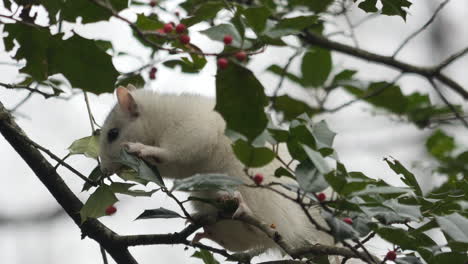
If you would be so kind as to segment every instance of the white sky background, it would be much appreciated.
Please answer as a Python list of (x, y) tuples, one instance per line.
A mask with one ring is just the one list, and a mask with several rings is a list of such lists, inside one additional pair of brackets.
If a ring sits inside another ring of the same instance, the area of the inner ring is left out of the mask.
[[(333, 115), (321, 115), (317, 120), (325, 119), (333, 130), (338, 133), (335, 144), (341, 160), (349, 170), (359, 170), (369, 176), (382, 178), (394, 184), (402, 184), (381, 158), (393, 156), (408, 166), (426, 157), (423, 143), (430, 130), (417, 130), (414, 125), (393, 121), (386, 115), (372, 116), (366, 103), (357, 103)], [(14, 224), (0, 225), (0, 262), (13, 264), (40, 263), (101, 263), (98, 244), (89, 239), (80, 240), (80, 231), (68, 217), (61, 217), (51, 223), (26, 225)], [(74, 140), (90, 135), (89, 122), (82, 94), (67, 101), (52, 99), (45, 100), (36, 94), (19, 110), (17, 121), (30, 137), (59, 156), (67, 155), (67, 148)], [(57, 207), (57, 203), (20, 157), (4, 139), (0, 138), (0, 170), (3, 175), (3, 187), (0, 193), (0, 216), (21, 217), (49, 211)], [(427, 21), (438, 4), (429, 5), (424, 1), (413, 1), (406, 24), (398, 17), (381, 17), (373, 19), (359, 27), (356, 33), (361, 48), (385, 55), (391, 55), (403, 39)], [(450, 38), (448, 50), (433, 52), (430, 45), (429, 31), (425, 32), (407, 46), (397, 57), (401, 60), (419, 65), (432, 65), (468, 45), (468, 31), (465, 25), (465, 19), (468, 12), (468, 1), (451, 1), (441, 13), (451, 27), (446, 29), (446, 36)], [(101, 218), (102, 222), (120, 234), (166, 233), (181, 230), (184, 222), (177, 220), (156, 220), (132, 221), (145, 209), (162, 207), (177, 209), (171, 200), (162, 195), (154, 195), (151, 199), (119, 196), (118, 211), (114, 216)], [(187, 92), (213, 96), (215, 88), (215, 64), (212, 57), (201, 74), (187, 75), (160, 66), (157, 75), (157, 79), (148, 85), (161, 92), (175, 93)], [(113, 42), (115, 49), (147, 58), (150, 51), (139, 44), (131, 35), (130, 28), (121, 22), (111, 18), (111, 22), (74, 27), (80, 35), (90, 38), (96, 36)], [(184, 252), (180, 246), (149, 246), (131, 249), (141, 264), (168, 261), (172, 263), (202, 263), (189, 257), (193, 252), (192, 248)], [(268, 48), (266, 52), (254, 57), (247, 67), (253, 70), (269, 92), (277, 86), (278, 78), (266, 72), (265, 68), (274, 62), (283, 66), (291, 53), (279, 48)], [(346, 56), (334, 54), (334, 63), (359, 70), (359, 77), (369, 80), (392, 80), (398, 72)], [(114, 103), (114, 95), (107, 94), (99, 96), (90, 95), (92, 111), (100, 124)], [(466, 55), (447, 69), (448, 74), (466, 87), (468, 82), (466, 67), (468, 60)], [(26, 95), (26, 91), (0, 89), (0, 100), (7, 108), (13, 106)], [(430, 86), (422, 80), (413, 76), (406, 76), (400, 82), (406, 94), (416, 90), (428, 90)], [(82, 181), (62, 167), (59, 172), (75, 193), (84, 201), (88, 194), (81, 194)], [(0, 82), (12, 83), (18, 80), (18, 67), (0, 64)], [(220, 51), (222, 46), (198, 34), (191, 34), (193, 43), (208, 51)], [(95, 161), (79, 156), (68, 159), (71, 164), (87, 175), (95, 165)], [(118, 70), (124, 72), (133, 70), (142, 65), (138, 60), (127, 58), (113, 61)], [(425, 170), (414, 169), (425, 190), (438, 181)], [(283, 89), (296, 97), (313, 99), (286, 80)], [(332, 105), (338, 105), (352, 98), (344, 93), (336, 93)], [(371, 245), (370, 250), (382, 255), (389, 247), (380, 243)], [(353, 22), (365, 17), (365, 13), (355, 7), (351, 15)], [(12, 62), (0, 43), (0, 62)], [(446, 91), (453, 103), (464, 104), (461, 99)], [(462, 129), (450, 127), (451, 133), (465, 133)], [(134, 12), (124, 12), (125, 16), (134, 19)], [(298, 60), (290, 69), (298, 70), (300, 65)], [(350, 39), (336, 38), (351, 45)], [(436, 96), (431, 97), (434, 102), (441, 102)], [(341, 17), (336, 23), (345, 24)], [(4, 9), (0, 9), (0, 13), (7, 14)], [(468, 143), (466, 136), (463, 143)]]

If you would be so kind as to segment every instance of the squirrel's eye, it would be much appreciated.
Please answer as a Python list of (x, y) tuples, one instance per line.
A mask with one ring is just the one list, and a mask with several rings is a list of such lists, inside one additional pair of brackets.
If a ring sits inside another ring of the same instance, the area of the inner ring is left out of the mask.
[(119, 132), (118, 128), (113, 128), (109, 130), (107, 134), (108, 141), (109, 143), (113, 141), (118, 138)]

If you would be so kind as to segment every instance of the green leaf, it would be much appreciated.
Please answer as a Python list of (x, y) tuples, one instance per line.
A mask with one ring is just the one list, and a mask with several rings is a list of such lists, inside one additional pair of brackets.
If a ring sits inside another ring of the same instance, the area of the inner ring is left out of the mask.
[(443, 231), (447, 234), (454, 240), (459, 242), (468, 243), (468, 219), (465, 217), (457, 213), (452, 214), (443, 216), (436, 216), (436, 220)]
[(406, 22), (406, 18), (407, 12), (404, 8), (409, 8), (412, 4), (412, 3), (406, 0), (381, 0), (383, 6), (382, 9), (382, 14), (391, 16), (396, 15), (402, 17)]
[(299, 164), (296, 168), (295, 173), (296, 178), (300, 188), (306, 192), (319, 192), (325, 190), (329, 185), (325, 180), (322, 173), (320, 173), (311, 161), (305, 160)]
[(378, 8), (376, 7), (377, 3), (377, 0), (366, 0), (362, 2), (357, 6), (361, 9), (369, 13), (370, 12), (374, 13), (377, 12), (378, 12)]
[(251, 47), (252, 45), (253, 44), (249, 41), (245, 40), (243, 42), (243, 39), (241, 35), (238, 31), (233, 25), (229, 24), (221, 24), (212, 27), (208, 29), (201, 31), (200, 32), (200, 33), (205, 35), (211, 39), (217, 41), (223, 42), (224, 37), (227, 35), (231, 35), (233, 38), (233, 42), (229, 45), (236, 48), (242, 48), (247, 49)]
[(137, 14), (137, 20), (135, 23), (137, 27), (141, 30), (149, 31), (152, 30), (162, 29), (164, 25), (164, 23), (160, 21), (158, 17), (157, 16), (153, 14), (148, 16), (146, 16), (143, 14)]
[(283, 167), (280, 167), (276, 169), (274, 174), (276, 177), (280, 177), (284, 176), (292, 178), (295, 178), (287, 169)]
[(275, 153), (270, 149), (266, 147), (255, 147), (251, 145), (245, 141), (238, 139), (233, 145), (233, 150), (237, 158), (246, 166), (251, 168), (262, 167), (266, 165), (272, 161), (275, 157)]
[[(88, 179), (92, 180), (92, 181), (96, 182), (104, 178), (104, 176), (101, 171), (100, 168), (100, 167), (98, 164), (92, 171), (88, 177)], [(92, 185), (86, 182), (83, 186), (81, 192), (86, 191), (87, 191), (92, 187), (93, 187)]]
[(202, 259), (205, 264), (219, 264), (219, 262), (214, 258), (212, 253), (209, 251), (204, 249), (200, 249), (200, 250), (196, 252), (191, 256), (197, 258)]
[(113, 182), (110, 186), (111, 190), (115, 193), (118, 193), (128, 195), (135, 197), (140, 197), (142, 196), (147, 197), (151, 197), (153, 193), (154, 193), (158, 190), (147, 191), (141, 190), (131, 190), (129, 189), (137, 185), (128, 183)]
[(119, 162), (128, 167), (129, 167), (137, 172), (138, 178), (148, 181), (153, 182), (162, 187), (166, 186), (165, 185), (159, 172), (156, 167), (137, 157), (133, 155), (128, 153), (123, 147), (120, 153), (120, 158)]
[(359, 98), (363, 98), (368, 102), (376, 106), (384, 108), (390, 111), (400, 115), (405, 113), (407, 108), (408, 101), (402, 93), (400, 87), (391, 83), (385, 82), (375, 82), (370, 84), (367, 88), (360, 88), (353, 86), (345, 86), (345, 89), (352, 94)]
[(303, 84), (303, 83), (302, 79), (295, 75), (289, 72), (285, 72), (284, 73), (283, 68), (276, 64), (272, 64), (274, 65), (270, 65), (266, 70), (278, 75), (281, 77), (283, 76), (292, 81), (302, 86)]
[(422, 219), (422, 215), (420, 210), (421, 206), (409, 205), (402, 204), (400, 203), (395, 199), (391, 199), (383, 201), (383, 205), (389, 208), (390, 208), (400, 216), (409, 219), (413, 220), (418, 221)]
[(418, 196), (423, 196), (422, 190), (421, 189), (417, 181), (415, 176), (402, 165), (398, 160), (394, 160), (393, 162), (386, 158), (384, 159), (390, 167), (395, 173), (403, 175), (400, 179), (406, 184), (413, 189)]
[(304, 113), (306, 113), (309, 117), (319, 112), (319, 110), (310, 106), (306, 103), (292, 98), (287, 95), (283, 95), (281, 96), (273, 97), (272, 96), (270, 100), (274, 103), (272, 105), (276, 111), (282, 112), (284, 116), (283, 116), (285, 120), (291, 120)]
[(157, 209), (146, 210), (135, 219), (135, 220), (146, 219), (152, 219), (159, 218), (157, 219), (164, 218), (162, 219), (179, 218), (183, 218), (182, 216), (175, 212), (171, 210), (166, 209), (162, 207), (161, 207)]
[(427, 151), (435, 157), (439, 159), (441, 159), (447, 156), (455, 149), (455, 145), (454, 138), (449, 136), (446, 134), (441, 130), (437, 130), (427, 139), (426, 143), (426, 147)]
[(198, 23), (203, 22), (205, 22), (215, 18), (218, 12), (224, 8), (225, 6), (222, 2), (216, 1), (209, 1), (202, 4), (201, 4), (194, 10), (190, 10), (191, 14), (189, 18), (185, 18), (180, 22), (187, 26), (191, 26)]
[(302, 145), (303, 148), (305, 152), (310, 160), (315, 166), (320, 173), (325, 174), (331, 171), (328, 165), (325, 160), (320, 153), (316, 151), (305, 145)]
[(332, 232), (333, 237), (338, 241), (342, 241), (348, 239), (352, 239), (357, 238), (359, 234), (350, 224), (346, 223), (332, 214), (328, 212), (325, 211), (321, 214), (325, 217), (324, 218), (330, 227)]
[(201, 71), (206, 64), (207, 63), (206, 59), (202, 56), (197, 55), (195, 54), (191, 54), (191, 56), (192, 60), (190, 60), (186, 57), (182, 57), (181, 60), (172, 60), (166, 61), (162, 64), (170, 68), (175, 68), (176, 66), (180, 66), (183, 73), (197, 73)]
[(264, 92), (264, 88), (251, 71), (232, 62), (227, 69), (222, 70), (218, 70), (216, 77), (216, 103), (215, 110), (220, 113), (227, 123), (227, 129), (233, 130), (245, 136), (251, 141), (264, 131), (268, 122), (264, 109), (267, 103), (267, 99)]
[(7, 52), (14, 48), (14, 40), (18, 41), (19, 47), (14, 57), (17, 60), (26, 59), (26, 65), (19, 71), (30, 75), (37, 81), (43, 81), (53, 74), (62, 73), (69, 81), (74, 88), (80, 88), (84, 90), (98, 94), (105, 92), (112, 92), (118, 75), (118, 73), (113, 65), (111, 56), (98, 47), (96, 41), (83, 38), (75, 33), (72, 37), (65, 40), (62, 39), (64, 34), (51, 35), (48, 29), (31, 27), (20, 23), (8, 24), (3, 27), (8, 34), (4, 41)]
[(336, 135), (336, 133), (329, 129), (328, 124), (323, 120), (312, 126), (313, 134), (317, 144), (317, 148), (321, 149), (324, 148), (331, 148), (333, 144), (334, 139)]
[(179, 180), (175, 180), (171, 191), (186, 191), (190, 192), (203, 191), (209, 191), (220, 190), (231, 191), (235, 188), (243, 183), (241, 179), (234, 176), (230, 176), (222, 174), (196, 174), (196, 175), (183, 179)]
[[(409, 8), (412, 4), (412, 3), (406, 0), (379, 0), (382, 4), (381, 14), (392, 16), (397, 15), (401, 17), (406, 21), (406, 19), (407, 11), (403, 8)], [(377, 7), (377, 0), (365, 0), (358, 5), (359, 8), (367, 12), (376, 13), (380, 10)], [(354, 0), (355, 2), (358, 0)]]
[(108, 206), (115, 204), (118, 200), (115, 195), (110, 188), (106, 185), (101, 185), (103, 186), (98, 187), (94, 193), (90, 196), (80, 211), (81, 223), (85, 222), (87, 218), (97, 218), (105, 215), (105, 211)]
[(435, 264), (454, 263), (465, 263), (468, 261), (468, 257), (466, 253), (452, 252), (443, 252), (441, 253), (436, 255), (432, 258), (430, 260), (427, 264)]
[(304, 30), (318, 23), (318, 17), (314, 15), (310, 16), (301, 16), (290, 18), (284, 18), (279, 21), (275, 26), (264, 33), (267, 36), (271, 38), (278, 38), (289, 35), (295, 35), (300, 33)]
[[(394, 262), (398, 264), (423, 264), (419, 257), (413, 256), (405, 256), (403, 257), (397, 257)], [(445, 262), (439, 262), (442, 263), (447, 263)]]
[[(63, 1), (59, 0), (41, 0), (41, 2), (46, 8), (49, 13), (49, 17), (54, 17), (60, 10), (60, 15), (61, 19), (71, 22), (75, 22), (78, 17), (82, 17), (82, 23), (89, 23), (107, 20), (112, 16), (111, 12), (91, 1), (85, 0), (67, 0)], [(109, 0), (113, 10), (118, 12), (128, 7), (128, 0)]]
[[(417, 250), (418, 247), (425, 246), (429, 247), (436, 245), (432, 240), (420, 239), (420, 237), (413, 236), (418, 233), (412, 233), (407, 230), (400, 228), (389, 226), (390, 227), (383, 226), (379, 226), (373, 229), (378, 235), (389, 242), (400, 246), (404, 250)], [(418, 235), (423, 234), (422, 232)]]
[(99, 155), (99, 136), (95, 135), (94, 136), (90, 136), (79, 139), (73, 142), (69, 148), (70, 154), (73, 155), (78, 154), (82, 154), (90, 158), (92, 158), (96, 159)]
[(242, 13), (246, 18), (247, 22), (252, 29), (258, 34), (262, 32), (265, 28), (267, 19), (271, 15), (271, 11), (267, 8), (263, 6), (261, 7), (256, 7), (248, 8), (242, 11)]
[(138, 173), (134, 170), (133, 169), (124, 167), (117, 172), (117, 175), (122, 179), (126, 181), (131, 181), (139, 183), (145, 185), (150, 181), (139, 178)]
[(345, 69), (345, 70), (342, 71), (335, 75), (332, 81), (332, 87), (336, 87), (348, 83), (348, 81), (352, 80), (354, 75), (357, 73), (357, 72), (358, 71)]
[(332, 67), (332, 59), (330, 51), (328, 50), (316, 47), (312, 47), (305, 54), (303, 58), (301, 66), (302, 76), (303, 81), (306, 86), (318, 87), (323, 85), (327, 79), (331, 71)]
[(367, 185), (365, 189), (364, 190), (352, 193), (352, 196), (360, 196), (372, 194), (389, 194), (408, 193), (412, 191), (408, 188), (397, 187), (389, 186), (383, 186)]

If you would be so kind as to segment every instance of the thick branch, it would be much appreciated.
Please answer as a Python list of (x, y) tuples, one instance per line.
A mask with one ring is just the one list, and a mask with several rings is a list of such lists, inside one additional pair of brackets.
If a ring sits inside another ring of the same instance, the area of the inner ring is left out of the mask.
[(114, 239), (117, 235), (112, 231), (98, 221), (93, 219), (87, 221), (82, 225), (79, 212), (83, 205), (81, 201), (75, 196), (55, 170), (54, 168), (30, 142), (31, 142), (22, 130), (16, 123), (13, 118), (0, 102), (0, 132), (33, 171), (40, 180), (66, 212), (81, 229), (83, 234), (95, 240), (106, 249), (118, 264), (137, 264), (136, 260), (131, 256), (127, 248), (120, 245), (115, 245)]

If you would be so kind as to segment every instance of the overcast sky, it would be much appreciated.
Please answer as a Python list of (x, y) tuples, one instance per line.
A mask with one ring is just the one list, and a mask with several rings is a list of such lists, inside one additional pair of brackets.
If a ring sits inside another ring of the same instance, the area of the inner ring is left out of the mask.
[[(351, 170), (359, 170), (372, 177), (380, 178), (397, 185), (401, 184), (397, 176), (388, 168), (381, 158), (391, 156), (401, 161), (409, 167), (426, 156), (422, 144), (430, 130), (419, 130), (413, 125), (391, 120), (387, 115), (373, 115), (365, 103), (357, 103), (333, 115), (322, 115), (316, 120), (325, 119), (337, 134), (335, 145), (341, 160)], [(90, 239), (80, 240), (79, 230), (69, 218), (65, 216), (46, 223), (0, 223), (0, 260), (4, 263), (16, 264), (37, 263), (63, 263), (76, 264), (101, 262), (98, 245)], [(41, 96), (35, 95), (18, 110), (17, 121), (30, 137), (59, 156), (67, 155), (67, 148), (74, 140), (90, 135), (91, 131), (83, 97), (80, 93), (68, 101), (53, 99), (44, 100)], [(0, 193), (0, 219), (4, 217), (17, 219), (55, 210), (57, 203), (8, 143), (0, 136), (0, 170), (3, 175), (3, 189)], [(398, 55), (399, 59), (419, 65), (433, 65), (450, 54), (468, 46), (468, 32), (465, 24), (468, 5), (467, 1), (452, 1), (441, 13), (442, 19), (435, 22), (444, 27), (444, 50), (436, 49), (431, 44), (434, 40), (429, 30), (422, 34)], [(441, 1), (413, 1), (406, 24), (398, 17), (378, 17), (364, 24), (357, 30), (357, 37), (361, 48), (389, 56), (403, 39), (426, 22)], [(162, 207), (177, 209), (171, 201), (162, 195), (155, 195), (150, 199), (119, 196), (118, 211), (113, 217), (102, 217), (102, 222), (120, 234), (166, 233), (181, 230), (184, 222), (177, 220), (133, 221), (144, 209)], [(211, 60), (201, 74), (189, 75), (159, 67), (156, 80), (149, 83), (147, 89), (154, 89), (166, 93), (190, 92), (214, 97), (215, 83), (215, 63)], [(146, 59), (150, 51), (134, 40), (128, 26), (112, 18), (109, 23), (101, 23), (75, 27), (76, 32), (87, 38), (99, 36), (100, 39), (111, 40), (116, 51), (123, 51)], [(181, 246), (148, 246), (131, 250), (141, 263), (152, 263), (156, 260), (169, 260), (173, 263), (201, 263), (189, 257), (194, 250), (182, 251)], [(264, 53), (257, 56), (248, 64), (269, 92), (276, 86), (278, 79), (264, 70), (272, 63), (284, 64), (291, 52), (270, 47)], [(359, 77), (368, 80), (392, 80), (398, 73), (387, 68), (344, 56), (334, 54), (334, 63), (359, 70)], [(115, 101), (113, 94), (97, 96), (90, 95), (92, 110), (98, 122), (102, 122)], [(0, 42), (0, 82), (13, 83), (18, 80), (18, 68), (4, 63), (14, 63), (4, 51), (4, 45)], [(8, 90), (0, 87), (0, 100), (7, 108), (11, 108), (27, 95), (26, 91)], [(468, 56), (448, 68), (447, 72), (465, 87), (468, 82), (466, 71)], [(403, 77), (400, 83), (406, 94), (418, 90), (427, 91), (429, 87), (425, 82), (413, 76)], [(82, 181), (65, 169), (58, 170), (76, 194), (84, 201), (89, 194), (81, 193)], [(141, 62), (133, 57), (113, 60), (115, 65), (120, 72), (131, 71), (141, 66)], [(87, 175), (96, 164), (92, 160), (77, 156), (69, 159), (70, 163)], [(223, 47), (198, 34), (190, 34), (194, 43), (210, 51), (219, 51)], [(425, 189), (438, 182), (437, 178), (432, 178), (426, 169), (419, 167), (414, 169)], [(286, 80), (284, 91), (312, 101), (311, 97)], [(352, 98), (345, 94), (337, 93), (332, 105), (338, 105)], [(375, 243), (369, 246), (372, 251), (381, 254), (387, 250), (387, 245)], [(350, 18), (356, 22), (365, 16), (361, 10), (354, 8)], [(460, 99), (447, 92), (454, 103), (464, 104)], [(126, 17), (135, 19), (135, 11), (123, 12)], [(450, 132), (456, 134), (463, 130), (451, 127)], [(300, 65), (296, 62), (291, 68), (297, 71)], [(336, 38), (351, 45), (350, 39)], [(6, 10), (0, 8), (0, 14), (7, 14)], [(440, 102), (431, 92), (433, 101)], [(327, 31), (331, 32), (336, 29), (330, 26)], [(340, 18), (336, 23), (344, 25)], [(463, 143), (468, 144), (466, 136)]]

